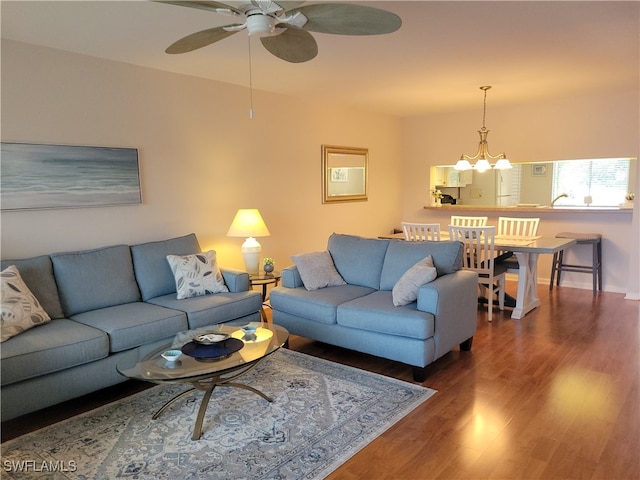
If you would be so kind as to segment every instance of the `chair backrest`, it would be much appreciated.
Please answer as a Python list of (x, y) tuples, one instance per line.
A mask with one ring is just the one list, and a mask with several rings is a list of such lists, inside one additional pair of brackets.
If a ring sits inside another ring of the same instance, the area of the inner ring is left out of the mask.
[(402, 222), (401, 224), (405, 240), (410, 241), (440, 241), (440, 224), (432, 224), (416, 223)]
[(497, 234), (500, 235), (518, 237), (518, 236), (527, 237), (532, 237), (537, 235), (538, 227), (540, 219), (538, 218), (524, 218), (498, 217), (498, 227)]
[(487, 216), (482, 217), (474, 216), (455, 216), (451, 215), (451, 225), (473, 227), (477, 227), (486, 226), (488, 218)]
[(472, 270), (480, 274), (484, 274), (489, 276), (493, 276), (494, 266), (495, 240), (495, 226), (483, 227), (467, 227), (452, 225), (448, 226), (450, 240), (462, 242), (465, 246), (466, 255), (463, 255), (463, 269)]

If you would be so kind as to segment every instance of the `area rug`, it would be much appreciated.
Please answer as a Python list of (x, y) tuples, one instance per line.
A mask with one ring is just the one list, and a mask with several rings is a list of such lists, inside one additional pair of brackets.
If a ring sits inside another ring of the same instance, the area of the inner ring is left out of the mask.
[(191, 435), (202, 393), (195, 393), (175, 403), (156, 420), (150, 418), (166, 401), (187, 388), (181, 385), (161, 385), (2, 444), (2, 478), (114, 479), (119, 478), (144, 479), (322, 479), (436, 392), (434, 390), (281, 348), (242, 378), (242, 382), (257, 388), (273, 398), (272, 404), (252, 392), (235, 388), (219, 388), (215, 390), (207, 411), (201, 440), (191, 441)]

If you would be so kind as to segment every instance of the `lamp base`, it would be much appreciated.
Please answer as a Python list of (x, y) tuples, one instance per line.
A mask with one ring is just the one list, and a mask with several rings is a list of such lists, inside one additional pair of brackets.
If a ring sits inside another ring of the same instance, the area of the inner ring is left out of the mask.
[(248, 237), (242, 246), (241, 249), (246, 271), (250, 274), (255, 274), (259, 273), (259, 254), (261, 251), (261, 246), (254, 237)]

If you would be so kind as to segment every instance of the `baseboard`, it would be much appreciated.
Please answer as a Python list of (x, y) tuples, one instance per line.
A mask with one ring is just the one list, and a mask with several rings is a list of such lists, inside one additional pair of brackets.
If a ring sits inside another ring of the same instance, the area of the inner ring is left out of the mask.
[[(603, 285), (603, 291), (614, 293), (622, 293), (626, 294), (625, 299), (635, 300), (640, 299), (640, 293), (627, 292), (627, 286), (619, 286)], [(585, 282), (566, 281), (563, 275), (561, 286), (588, 290), (592, 290), (593, 286), (591, 280), (591, 276), (587, 277), (589, 280)], [(537, 282), (538, 285), (549, 285), (550, 278), (538, 277)], [(518, 278), (517, 274), (507, 273), (507, 280), (517, 282)]]

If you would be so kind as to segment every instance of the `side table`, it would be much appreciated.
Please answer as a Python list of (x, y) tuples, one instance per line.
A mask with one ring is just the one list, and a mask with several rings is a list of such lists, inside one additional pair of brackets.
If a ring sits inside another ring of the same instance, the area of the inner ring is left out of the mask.
[(264, 309), (265, 306), (271, 307), (267, 302), (267, 289), (268, 285), (278, 286), (281, 276), (281, 272), (277, 271), (274, 271), (270, 273), (261, 272), (256, 274), (250, 274), (249, 277), (251, 286), (262, 286), (262, 303), (261, 314), (263, 322), (267, 322), (267, 318)]

